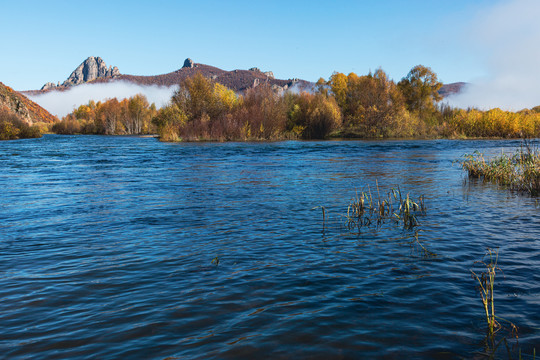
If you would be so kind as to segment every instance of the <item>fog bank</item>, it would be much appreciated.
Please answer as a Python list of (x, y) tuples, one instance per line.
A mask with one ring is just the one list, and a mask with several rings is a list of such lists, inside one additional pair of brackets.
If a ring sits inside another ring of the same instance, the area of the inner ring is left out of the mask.
[(470, 38), (461, 40), (469, 43), (476, 53), (484, 62), (488, 70), (488, 74), (485, 78), (471, 79), (471, 84), (465, 88), (462, 93), (448, 97), (448, 104), (464, 108), (471, 107), (477, 107), (484, 110), (497, 107), (507, 110), (515, 111), (540, 105), (540, 49), (538, 45), (540, 41), (540, 3), (536, 0), (513, 0), (499, 3), (486, 12), (482, 12), (471, 27), (469, 32)]
[(56, 115), (60, 118), (71, 112), (80, 105), (87, 104), (90, 100), (101, 101), (112, 98), (116, 98), (120, 100), (131, 97), (138, 94), (142, 94), (146, 96), (150, 104), (153, 103), (159, 108), (165, 106), (170, 100), (174, 91), (177, 89), (177, 86), (168, 87), (151, 85), (139, 85), (124, 81), (114, 81), (114, 82), (98, 84), (84, 84), (73, 87), (65, 91), (50, 91), (46, 93), (38, 95), (28, 95), (27, 97), (49, 111), (51, 114)]

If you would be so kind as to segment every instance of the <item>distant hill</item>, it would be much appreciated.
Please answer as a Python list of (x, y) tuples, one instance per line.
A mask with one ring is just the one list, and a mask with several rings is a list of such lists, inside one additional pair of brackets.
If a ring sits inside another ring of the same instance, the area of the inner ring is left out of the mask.
[(460, 93), (468, 83), (462, 82), (455, 82), (457, 83), (444, 84), (439, 91), (439, 94), (444, 97), (447, 97), (454, 94)]
[(21, 120), (30, 125), (41, 122), (50, 123), (55, 123), (58, 119), (52, 115), (46, 110), (34, 102), (30, 100), (25, 96), (0, 82), (0, 109), (6, 109), (15, 115)]
[[(237, 70), (227, 71), (206, 64), (195, 63), (189, 58), (185, 60), (181, 68), (167, 74), (145, 76), (137, 75), (122, 74), (117, 67), (107, 66), (101, 57), (89, 57), (78, 66), (64, 82), (55, 84), (50, 82), (46, 84), (39, 90), (31, 90), (22, 92), (31, 95), (38, 95), (50, 91), (64, 91), (74, 86), (86, 83), (107, 83), (120, 80), (140, 85), (172, 86), (177, 85), (183, 80), (197, 73), (201, 74), (218, 82), (239, 93), (263, 83), (267, 83), (278, 91), (284, 91), (294, 86), (300, 89), (311, 89), (314, 84), (308, 81), (297, 79), (276, 79), (271, 71), (264, 72), (255, 67), (245, 70)], [(460, 92), (467, 83), (460, 82), (443, 85), (439, 92), (444, 97)]]
[(37, 95), (46, 92), (56, 90), (64, 91), (73, 86), (85, 83), (106, 83), (121, 80), (141, 85), (147, 85), (170, 86), (177, 85), (184, 79), (199, 73), (220, 83), (237, 92), (242, 92), (263, 83), (268, 83), (277, 90), (285, 90), (293, 86), (307, 87), (311, 87), (312, 83), (304, 80), (296, 79), (289, 79), (285, 80), (275, 79), (272, 72), (264, 72), (255, 67), (248, 70), (238, 70), (228, 71), (204, 64), (195, 63), (189, 58), (185, 60), (182, 68), (166, 74), (147, 76), (121, 74), (117, 67), (107, 67), (104, 61), (99, 57), (89, 57), (74, 70), (68, 79), (61, 84), (47, 83), (39, 90), (32, 90), (23, 92), (32, 95)]

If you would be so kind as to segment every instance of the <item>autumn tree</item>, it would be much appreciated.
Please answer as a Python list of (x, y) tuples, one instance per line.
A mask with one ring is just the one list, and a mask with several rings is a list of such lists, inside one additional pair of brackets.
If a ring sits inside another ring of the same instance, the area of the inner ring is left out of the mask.
[(423, 114), (435, 111), (435, 104), (433, 103), (440, 101), (442, 98), (438, 92), (442, 86), (442, 83), (438, 81), (437, 76), (430, 68), (422, 65), (417, 65), (411, 69), (407, 76), (398, 83), (398, 86), (404, 97), (407, 108), (411, 111)]
[(161, 140), (166, 141), (178, 141), (181, 128), (187, 122), (187, 117), (183, 111), (183, 110), (179, 108), (177, 104), (172, 103), (160, 109), (153, 118), (152, 121), (157, 130), (157, 132)]
[(281, 95), (277, 94), (268, 84), (262, 84), (254, 88), (248, 89), (241, 99), (238, 107), (233, 116), (238, 121), (238, 125), (242, 127), (242, 132), (241, 136), (246, 139), (254, 138), (255, 139), (275, 139), (286, 130), (287, 116), (287, 106)]
[(232, 125), (231, 120), (232, 113), (239, 102), (238, 96), (234, 92), (223, 85), (205, 77), (200, 73), (197, 74), (182, 81), (179, 88), (172, 97), (171, 104), (177, 107), (185, 121), (179, 128), (179, 138), (192, 139), (222, 138), (223, 132)]
[(323, 79), (325, 78), (320, 77), (316, 83), (315, 85), (316, 91), (316, 92), (325, 96), (326, 97), (330, 96), (329, 95), (329, 88), (328, 83)]
[(81, 105), (65, 116), (52, 130), (58, 133), (65, 134), (72, 134), (76, 133), (87, 134), (137, 134), (148, 133), (151, 129), (151, 119), (158, 113), (154, 104), (149, 105), (147, 100), (144, 95), (139, 94), (132, 97), (120, 101), (116, 98), (96, 102), (92, 100), (85, 104)]
[(205, 77), (200, 73), (198, 73), (191, 77), (184, 79), (180, 85), (179, 89), (175, 93), (172, 98), (172, 102), (178, 106), (186, 115), (189, 121), (199, 121), (208, 118), (217, 118), (222, 110), (218, 103), (214, 91), (214, 82), (211, 80)]
[(129, 125), (129, 129), (128, 134), (141, 134), (143, 130), (144, 125), (148, 122), (150, 118), (149, 109), (149, 105), (147, 99), (143, 95), (139, 94), (130, 98), (127, 102), (127, 114), (126, 121)]
[(303, 138), (308, 139), (322, 139), (328, 136), (334, 130), (338, 129), (341, 125), (342, 121), (342, 117), (340, 109), (334, 97), (328, 97), (323, 93), (312, 94), (305, 92), (301, 92), (303, 93), (290, 95), (289, 103), (291, 108), (288, 114), (289, 119), (288, 124), (288, 130), (299, 135)]
[(362, 76), (352, 73), (345, 75), (341, 73), (334, 73), (328, 83), (333, 94), (343, 114), (346, 131), (353, 131), (358, 136), (374, 137), (379, 136), (388, 136), (393, 133), (397, 125), (398, 116), (404, 109), (403, 97), (395, 84), (382, 69), (378, 69), (373, 73)]
[(347, 111), (348, 78), (345, 74), (336, 72), (330, 77), (329, 83), (331, 90), (337, 102), (337, 103), (344, 112)]
[(112, 135), (116, 134), (117, 126), (121, 116), (121, 106), (117, 99), (113, 98), (96, 107), (96, 121), (98, 132), (104, 134), (108, 135)]

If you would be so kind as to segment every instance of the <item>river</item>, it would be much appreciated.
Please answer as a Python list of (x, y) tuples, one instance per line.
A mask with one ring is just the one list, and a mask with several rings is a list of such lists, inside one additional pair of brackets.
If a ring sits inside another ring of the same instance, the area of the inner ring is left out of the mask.
[[(498, 270), (495, 292), (496, 314), (518, 326), (519, 342), (510, 333), (508, 325), (497, 333), (497, 339), (507, 338), (511, 352), (531, 355), (540, 349), (540, 212), (535, 199), (487, 184), (465, 181), (465, 174), (455, 160), (476, 150), (493, 155), (519, 148), (519, 141), (299, 141), (259, 143), (161, 143), (154, 138), (46, 135), (40, 139), (0, 142), (0, 355), (10, 359), (43, 358), (55, 359), (276, 358), (471, 358), (489, 350), (483, 306), (470, 270), (478, 268), (487, 248), (498, 249)], [(378, 192), (383, 195), (395, 187), (415, 199), (424, 194), (427, 211), (413, 231), (391, 222), (351, 230), (344, 226), (348, 203), (360, 191)], [(504, 343), (497, 351), (497, 357), (508, 358)]]

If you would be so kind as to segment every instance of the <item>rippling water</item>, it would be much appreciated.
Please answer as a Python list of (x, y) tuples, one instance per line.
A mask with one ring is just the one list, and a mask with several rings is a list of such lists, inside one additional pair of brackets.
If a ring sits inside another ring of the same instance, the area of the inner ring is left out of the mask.
[[(165, 144), (149, 138), (81, 136), (46, 136), (40, 139), (0, 142), (0, 355), (9, 358), (324, 358), (471, 358), (485, 350), (485, 327), (482, 305), (469, 271), (489, 248), (499, 248), (501, 270), (495, 289), (497, 314), (519, 326), (519, 345), (508, 336), (511, 345), (527, 354), (540, 350), (540, 212), (533, 199), (488, 185), (465, 183), (462, 171), (453, 161), (477, 149), (492, 155), (520, 146), (518, 141), (344, 141), (310, 142)], [(397, 186), (414, 197), (426, 194), (427, 215), (420, 218), (420, 241), (437, 257), (423, 257), (410, 232), (389, 224), (352, 233), (342, 226), (344, 213), (356, 190), (374, 189), (376, 181), (384, 191)], [(328, 218), (323, 227), (321, 211), (317, 206), (326, 206)]]

